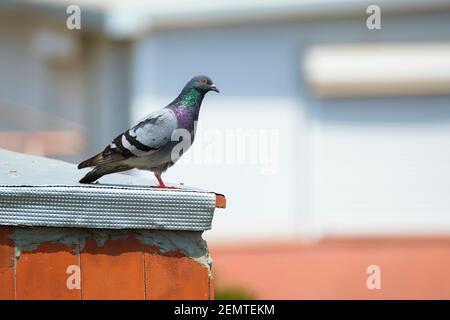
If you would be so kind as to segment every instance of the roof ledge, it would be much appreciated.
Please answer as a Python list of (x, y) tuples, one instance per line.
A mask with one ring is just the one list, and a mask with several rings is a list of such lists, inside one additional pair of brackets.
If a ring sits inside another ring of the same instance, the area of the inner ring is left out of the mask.
[(179, 186), (175, 189), (166, 189), (152, 188), (150, 182), (119, 174), (102, 178), (103, 184), (81, 184), (77, 182), (84, 172), (77, 170), (75, 165), (61, 161), (0, 150), (0, 225), (92, 228), (121, 229), (148, 229), (194, 231), (202, 231), (211, 229), (215, 207), (225, 208), (226, 201), (223, 195), (188, 187)]

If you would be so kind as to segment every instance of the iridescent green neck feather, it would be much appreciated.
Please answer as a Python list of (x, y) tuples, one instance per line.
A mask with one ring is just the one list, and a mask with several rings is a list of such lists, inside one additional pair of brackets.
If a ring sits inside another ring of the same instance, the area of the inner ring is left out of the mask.
[(194, 88), (188, 88), (183, 90), (174, 102), (170, 107), (175, 113), (181, 127), (193, 130), (194, 122), (198, 120), (200, 108), (204, 95), (206, 94)]
[(181, 93), (179, 99), (180, 106), (190, 108), (195, 107), (199, 107), (204, 97), (204, 93), (201, 92), (193, 88), (191, 88)]

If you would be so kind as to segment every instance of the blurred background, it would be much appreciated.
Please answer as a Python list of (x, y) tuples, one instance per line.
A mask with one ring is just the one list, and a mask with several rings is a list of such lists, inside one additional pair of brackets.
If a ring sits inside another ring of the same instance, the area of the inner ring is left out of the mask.
[[(424, 298), (450, 298), (450, 82), (450, 1), (388, 0), (371, 1), (303, 0), (130, 1), (84, 0), (80, 1), (44, 0), (13, 1), (1, 0), (0, 8), (0, 148), (56, 158), (76, 163), (99, 151), (118, 134), (147, 114), (163, 107), (173, 100), (187, 81), (194, 75), (207, 73), (221, 90), (219, 96), (211, 92), (204, 100), (195, 144), (181, 161), (165, 174), (165, 180), (223, 193), (228, 199), (228, 210), (216, 212), (213, 229), (205, 233), (212, 254), (217, 297), (241, 297), (263, 299), (355, 298), (359, 299)], [(68, 29), (66, 23), (73, 11), (67, 11), (69, 4), (80, 7), (81, 29)], [(371, 275), (371, 266), (378, 266), (381, 273), (381, 288), (369, 289), (367, 282)], [(372, 4), (380, 9), (380, 29), (367, 27), (377, 9), (367, 11)], [(151, 173), (131, 172), (151, 178)]]

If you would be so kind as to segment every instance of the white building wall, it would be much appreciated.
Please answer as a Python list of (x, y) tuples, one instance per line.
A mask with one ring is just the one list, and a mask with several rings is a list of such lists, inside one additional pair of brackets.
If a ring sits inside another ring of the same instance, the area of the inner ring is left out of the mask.
[(319, 231), (326, 234), (357, 235), (387, 233), (396, 234), (450, 232), (450, 124), (450, 97), (417, 98), (377, 99), (373, 104), (366, 101), (354, 101), (346, 100), (339, 103), (322, 103), (314, 120), (313, 159), (313, 215)]

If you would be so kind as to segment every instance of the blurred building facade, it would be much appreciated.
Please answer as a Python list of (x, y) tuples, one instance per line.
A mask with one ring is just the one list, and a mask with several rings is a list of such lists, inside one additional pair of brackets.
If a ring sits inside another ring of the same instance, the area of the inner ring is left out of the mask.
[[(39, 130), (49, 146), (37, 150), (51, 155), (50, 146), (65, 145), (54, 156), (78, 160), (103, 147), (114, 136), (145, 115), (169, 103), (194, 74), (208, 74), (222, 91), (220, 95), (208, 94), (201, 112), (197, 141), (184, 159), (166, 174), (167, 181), (180, 182), (226, 193), (229, 202), (227, 213), (216, 215), (214, 230), (205, 234), (212, 244), (217, 243), (216, 257), (219, 280), (221, 268), (226, 275), (235, 248), (237, 257), (241, 256), (242, 243), (257, 242), (245, 253), (257, 257), (252, 268), (260, 269), (266, 278), (271, 269), (262, 268), (266, 257), (277, 258), (263, 251), (268, 242), (290, 243), (283, 250), (295, 252), (291, 244), (328, 237), (360, 238), (425, 237), (447, 237), (450, 231), (450, 71), (448, 59), (450, 39), (450, 6), (448, 1), (377, 1), (381, 11), (381, 30), (369, 30), (366, 24), (371, 1), (223, 1), (187, 3), (180, 1), (135, 1), (125, 4), (102, 1), (81, 1), (82, 30), (65, 29), (66, 3), (27, 1), (15, 6), (9, 0), (1, 6), (0, 33), (0, 103), (2, 110), (1, 135), (31, 130), (33, 140)], [(342, 270), (358, 270), (364, 275), (369, 259), (344, 259), (352, 255), (343, 242), (339, 250), (344, 254)], [(325, 281), (315, 297), (331, 297), (341, 289), (332, 281)], [(283, 281), (280, 287), (295, 284), (297, 289), (289, 297), (304, 297), (300, 279)], [(440, 296), (433, 287), (422, 289), (429, 297), (449, 296), (446, 281)], [(424, 257), (419, 254), (411, 260), (404, 259), (394, 265), (396, 272)], [(432, 242), (436, 260), (448, 255), (437, 242)], [(22, 117), (30, 105), (37, 114), (41, 112), (52, 116)], [(270, 295), (260, 287), (261, 297), (284, 297), (280, 288), (280, 295)], [(252, 272), (255, 278), (252, 283), (263, 281), (261, 273)], [(34, 151), (36, 141), (23, 143)], [(298, 254), (296, 268), (301, 268), (303, 262)], [(57, 133), (50, 141), (45, 134)], [(14, 111), (16, 123), (9, 123)], [(322, 266), (325, 276), (330, 265)], [(358, 283), (363, 291), (366, 282)]]
[(66, 10), (67, 4), (48, 1), (1, 1), (0, 6), (0, 63), (2, 72), (0, 76), (0, 95), (2, 146), (9, 149), (37, 154), (43, 154), (75, 161), (83, 155), (93, 152), (119, 130), (127, 128), (129, 120), (129, 46), (127, 41), (113, 40), (108, 37), (96, 26), (101, 23), (102, 16), (99, 9), (88, 7), (83, 18), (87, 21), (82, 30), (69, 30), (66, 26)]

